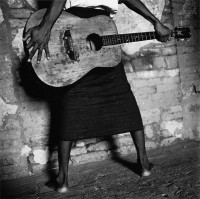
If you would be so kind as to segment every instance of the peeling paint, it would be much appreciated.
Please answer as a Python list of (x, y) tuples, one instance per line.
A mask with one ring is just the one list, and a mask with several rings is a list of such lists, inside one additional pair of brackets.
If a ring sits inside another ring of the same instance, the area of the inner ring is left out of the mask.
[(13, 48), (16, 53), (17, 57), (18, 55), (21, 60), (24, 55), (24, 50), (22, 38), (23, 34), (23, 29), (18, 29), (17, 35), (16, 33), (14, 40), (13, 38), (12, 44)]
[(21, 150), (21, 155), (24, 156), (28, 156), (31, 151), (31, 149), (28, 145), (24, 145), (22, 149)]
[(44, 164), (46, 164), (48, 162), (49, 154), (48, 148), (44, 149), (46, 150), (38, 149), (33, 151), (34, 159), (35, 163)]
[(182, 130), (183, 126), (183, 123), (182, 122), (172, 121), (167, 121), (162, 123), (162, 127), (160, 128), (168, 130), (171, 136), (176, 136), (174, 137), (181, 138), (182, 136), (182, 134), (176, 132)]
[(16, 114), (18, 107), (17, 105), (6, 104), (3, 100), (4, 99), (0, 98), (0, 111), (1, 109), (0, 114), (0, 126), (3, 125), (4, 117), (9, 114)]

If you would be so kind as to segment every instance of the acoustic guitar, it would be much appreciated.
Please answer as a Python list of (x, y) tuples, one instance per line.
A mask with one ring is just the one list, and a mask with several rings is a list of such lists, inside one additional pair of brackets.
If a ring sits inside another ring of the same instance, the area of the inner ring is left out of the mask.
[[(37, 64), (37, 53), (32, 59), (31, 63), (33, 70), (41, 81), (49, 86), (58, 87), (67, 86), (74, 83), (95, 67), (115, 67), (121, 60), (121, 48), (120, 44), (125, 43), (156, 39), (157, 37), (156, 32), (147, 32), (123, 34), (118, 34), (116, 26), (114, 22), (109, 16), (101, 15), (89, 18), (80, 18), (66, 11), (63, 11), (55, 23), (51, 31), (50, 39), (48, 43), (51, 57), (48, 61), (43, 55), (41, 62)], [(47, 9), (41, 9), (32, 14), (27, 21), (24, 32), (33, 27), (40, 23)], [(177, 39), (191, 38), (190, 29), (187, 27), (180, 27), (174, 29), (171, 34), (171, 36)], [(27, 57), (30, 51), (26, 49)]]

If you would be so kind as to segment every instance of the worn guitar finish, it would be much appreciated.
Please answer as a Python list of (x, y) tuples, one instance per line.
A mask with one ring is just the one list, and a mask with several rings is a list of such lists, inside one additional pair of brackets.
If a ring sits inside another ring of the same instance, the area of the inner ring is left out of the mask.
[[(73, 15), (64, 11), (62, 13), (54, 25), (52, 29), (49, 43), (50, 57), (49, 61), (43, 55), (41, 62), (37, 65), (37, 54), (33, 57), (32, 62), (32, 66), (35, 72), (41, 81), (48, 85), (56, 87), (60, 87), (72, 84), (73, 83), (82, 77), (92, 69), (96, 67), (111, 67), (115, 66), (120, 62), (121, 58), (121, 50), (120, 46), (107, 46), (97, 50), (91, 49), (91, 42), (87, 42), (88, 35), (95, 33), (99, 35), (106, 34), (116, 34), (117, 30), (115, 25), (111, 18), (102, 15), (87, 19), (80, 18)], [(25, 32), (30, 28), (40, 23), (44, 14), (46, 10), (42, 9), (32, 14), (28, 20), (25, 28)], [(92, 39), (97, 35), (91, 35)], [(101, 42), (99, 45), (97, 42), (97, 46), (101, 45)]]
[[(37, 65), (37, 53), (32, 59), (31, 63), (34, 71), (41, 81), (48, 85), (55, 87), (63, 87), (74, 83), (95, 67), (112, 67), (117, 65), (121, 60), (121, 48), (119, 44), (153, 39), (157, 38), (156, 32), (128, 33), (130, 34), (117, 34), (117, 29), (113, 20), (107, 16), (101, 15), (90, 18), (80, 18), (65, 11), (63, 11), (52, 28), (49, 44), (50, 56), (51, 54), (50, 60), (47, 60), (43, 55), (41, 62)], [(24, 31), (27, 32), (32, 27), (38, 25), (41, 21), (47, 9), (41, 9), (31, 15), (26, 24)], [(176, 28), (171, 32), (171, 36), (180, 39), (190, 38), (190, 28)], [(25, 52), (30, 53), (25, 48)]]

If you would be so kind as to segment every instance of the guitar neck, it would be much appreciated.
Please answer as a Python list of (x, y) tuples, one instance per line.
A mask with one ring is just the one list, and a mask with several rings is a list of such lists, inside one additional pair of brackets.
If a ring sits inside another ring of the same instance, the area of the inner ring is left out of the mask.
[(134, 42), (148, 40), (156, 39), (156, 33), (154, 32), (144, 32), (140, 33), (134, 33), (124, 34), (108, 35), (101, 36), (102, 40), (103, 46), (115, 45), (120, 44)]

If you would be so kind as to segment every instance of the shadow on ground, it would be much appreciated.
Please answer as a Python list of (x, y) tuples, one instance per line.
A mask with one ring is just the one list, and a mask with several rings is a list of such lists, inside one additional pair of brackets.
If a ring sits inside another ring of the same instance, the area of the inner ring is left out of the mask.
[(185, 141), (170, 146), (148, 151), (148, 155), (150, 160), (154, 165), (153, 171), (151, 177), (141, 177), (137, 174), (136, 155), (131, 155), (121, 158), (123, 159), (116, 158), (113, 160), (107, 160), (70, 167), (70, 172), (69, 181), (70, 191), (66, 194), (60, 194), (44, 185), (49, 180), (45, 172), (34, 176), (1, 182), (1, 198), (4, 199), (14, 198), (25, 199), (40, 199), (60, 199), (64, 198), (77, 199), (97, 199), (101, 198), (106, 199), (153, 199), (158, 199), (167, 198), (174, 199), (178, 198), (185, 199), (198, 199), (200, 195), (200, 158), (199, 156), (200, 142), (194, 141)]

